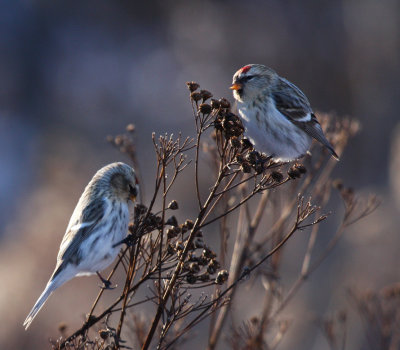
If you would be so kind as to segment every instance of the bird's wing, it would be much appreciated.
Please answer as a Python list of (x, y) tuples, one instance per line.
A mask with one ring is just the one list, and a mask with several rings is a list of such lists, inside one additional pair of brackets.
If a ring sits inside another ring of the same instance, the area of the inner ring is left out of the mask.
[[(86, 204), (81, 212), (81, 215), (71, 222), (72, 226), (68, 228), (63, 238), (58, 256), (58, 263), (53, 277), (55, 277), (62, 266), (68, 263), (79, 264), (81, 257), (79, 253), (79, 248), (81, 244), (96, 228), (102, 220), (105, 215), (107, 204), (104, 199), (97, 198)], [(74, 212), (73, 217), (80, 211)], [(80, 201), (77, 206), (79, 208)]]
[(292, 122), (306, 122), (311, 121), (311, 117), (312, 111), (310, 104), (306, 96), (300, 89), (290, 82), (281, 77), (277, 83), (278, 84), (277, 88), (272, 93), (272, 97), (278, 110), (282, 114)]
[(280, 78), (278, 84), (278, 89), (272, 93), (272, 95), (275, 105), (279, 112), (305, 132), (328, 148), (334, 157), (338, 159), (338, 157), (328, 140), (327, 140), (317, 119), (313, 112), (309, 102), (304, 93), (295, 85), (283, 78)]

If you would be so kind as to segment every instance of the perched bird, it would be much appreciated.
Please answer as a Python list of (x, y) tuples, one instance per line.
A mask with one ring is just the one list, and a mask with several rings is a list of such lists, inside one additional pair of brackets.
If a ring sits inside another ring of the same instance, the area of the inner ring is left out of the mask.
[(300, 158), (306, 154), (310, 147), (313, 138), (319, 141), (330, 151), (334, 158), (339, 159), (333, 148), (326, 138), (305, 94), (292, 83), (281, 77), (273, 70), (263, 65), (257, 64), (251, 64), (243, 67), (234, 74), (231, 89), (236, 100), (239, 113), (245, 128), (245, 134), (252, 142), (256, 150), (266, 153), (279, 161), (290, 161)]
[(99, 272), (109, 266), (117, 256), (120, 249), (116, 244), (122, 240), (127, 234), (129, 222), (128, 200), (134, 201), (138, 193), (138, 182), (134, 170), (126, 164), (120, 162), (110, 164), (102, 168), (96, 173), (83, 192), (72, 215), (60, 246), (55, 269), (43, 292), (28, 315), (23, 325), (27, 329), (49, 296), (59, 287), (76, 276), (87, 275), (97, 273), (105, 284), (110, 283), (102, 278)]

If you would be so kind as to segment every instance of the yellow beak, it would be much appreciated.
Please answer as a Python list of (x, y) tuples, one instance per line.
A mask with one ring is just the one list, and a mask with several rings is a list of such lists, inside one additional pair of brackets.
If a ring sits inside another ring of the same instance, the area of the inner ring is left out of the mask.
[(238, 90), (242, 89), (242, 85), (237, 83), (235, 83), (229, 88), (232, 90)]

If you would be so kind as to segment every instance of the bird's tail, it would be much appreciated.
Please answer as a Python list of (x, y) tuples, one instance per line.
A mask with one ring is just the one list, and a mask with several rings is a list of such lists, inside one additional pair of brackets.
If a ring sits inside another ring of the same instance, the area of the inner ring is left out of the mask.
[(47, 284), (45, 289), (35, 304), (25, 320), (23, 324), (25, 328), (26, 331), (48, 298), (52, 293), (53, 291), (59, 287), (63, 283), (58, 276), (54, 278), (52, 277)]
[(327, 146), (326, 144), (326, 146), (331, 153), (331, 154), (334, 158), (334, 159), (338, 161), (340, 160), (339, 156), (338, 156), (333, 148), (329, 143)]

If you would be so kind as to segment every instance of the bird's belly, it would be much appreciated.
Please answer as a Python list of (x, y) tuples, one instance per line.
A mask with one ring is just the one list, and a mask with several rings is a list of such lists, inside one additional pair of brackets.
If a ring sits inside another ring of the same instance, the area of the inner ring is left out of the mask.
[(245, 129), (245, 136), (249, 138), (257, 151), (273, 156), (277, 161), (289, 161), (303, 156), (308, 150), (311, 144), (311, 138), (302, 130), (291, 122), (284, 116), (274, 108), (269, 108), (265, 111), (251, 111), (243, 107), (239, 112), (242, 118)]
[(101, 271), (108, 267), (115, 259), (121, 249), (121, 245), (113, 246), (125, 238), (128, 230), (129, 220), (129, 214), (128, 207), (124, 208), (121, 207), (121, 211), (115, 210), (116, 214), (111, 217), (107, 218), (107, 224), (104, 225), (96, 230), (96, 234), (86, 240), (84, 244), (81, 245), (81, 256), (83, 257), (79, 265), (78, 264), (79, 275), (86, 275)]

